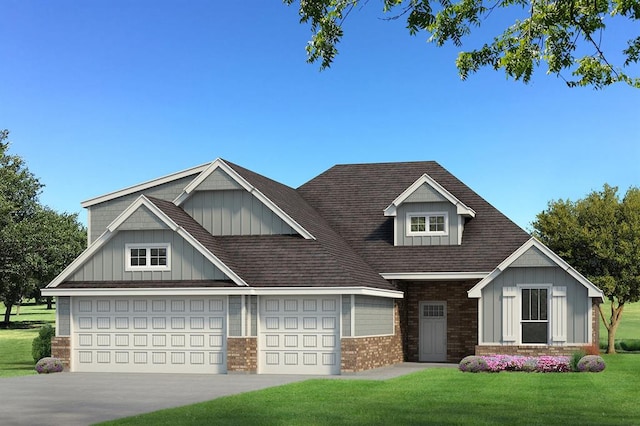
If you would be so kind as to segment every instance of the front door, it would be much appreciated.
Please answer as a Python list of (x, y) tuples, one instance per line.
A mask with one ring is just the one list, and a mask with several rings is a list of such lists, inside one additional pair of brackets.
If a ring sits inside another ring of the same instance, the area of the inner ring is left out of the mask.
[(420, 319), (419, 360), (425, 362), (443, 362), (447, 360), (447, 332), (446, 309), (446, 302), (436, 301), (424, 301), (420, 303)]

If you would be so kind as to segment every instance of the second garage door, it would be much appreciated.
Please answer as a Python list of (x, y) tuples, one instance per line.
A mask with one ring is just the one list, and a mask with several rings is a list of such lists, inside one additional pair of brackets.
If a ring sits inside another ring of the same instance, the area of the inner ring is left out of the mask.
[(73, 371), (120, 372), (199, 373), (226, 373), (226, 297), (186, 298), (153, 297), (149, 298), (99, 298), (75, 297), (72, 304), (74, 349), (72, 359)]
[(259, 363), (259, 372), (270, 374), (340, 374), (339, 306), (337, 297), (260, 297), (260, 306)]

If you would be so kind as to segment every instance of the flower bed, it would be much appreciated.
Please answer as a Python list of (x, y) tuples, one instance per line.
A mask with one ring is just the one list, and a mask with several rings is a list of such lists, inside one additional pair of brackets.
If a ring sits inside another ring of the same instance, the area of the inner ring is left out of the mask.
[(570, 358), (566, 356), (549, 356), (531, 357), (516, 355), (491, 355), (487, 356), (470, 356), (466, 357), (460, 362), (459, 367), (460, 371), (467, 372), (478, 372), (485, 371), (489, 372), (512, 371), (541, 372), (567, 372), (571, 371), (570, 364)]

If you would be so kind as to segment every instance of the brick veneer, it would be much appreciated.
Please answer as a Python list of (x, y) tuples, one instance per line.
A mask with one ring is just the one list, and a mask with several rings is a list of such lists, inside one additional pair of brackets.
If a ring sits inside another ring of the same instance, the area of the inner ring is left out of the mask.
[(419, 306), (421, 301), (445, 301), (447, 306), (447, 362), (458, 362), (466, 356), (474, 354), (477, 341), (477, 332), (478, 314), (477, 299), (469, 299), (467, 291), (475, 285), (478, 281), (445, 281), (443, 282), (418, 282), (403, 284), (402, 288), (405, 292), (403, 327), (404, 335), (404, 344), (405, 360), (412, 362), (419, 362), (419, 333), (420, 327)]
[(592, 298), (592, 343), (599, 346), (599, 339), (600, 335), (599, 331), (600, 327), (600, 319), (599, 306), (602, 301), (598, 298)]
[(396, 364), (403, 361), (403, 356), (399, 305), (397, 301), (394, 308), (395, 322), (395, 326), (394, 335), (390, 336), (360, 337), (343, 337), (341, 340), (341, 372), (345, 373), (356, 372)]
[(53, 337), (51, 341), (51, 353), (52, 357), (58, 358), (64, 363), (65, 369), (69, 369), (70, 365), (71, 345), (71, 341), (70, 337)]
[(230, 373), (238, 372), (249, 373), (257, 373), (257, 337), (227, 337), (227, 371)]

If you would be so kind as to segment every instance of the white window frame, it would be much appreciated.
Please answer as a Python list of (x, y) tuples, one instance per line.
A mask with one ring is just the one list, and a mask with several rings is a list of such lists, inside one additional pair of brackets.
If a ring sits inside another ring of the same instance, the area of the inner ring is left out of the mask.
[[(447, 212), (407, 212), (406, 217), (406, 236), (445, 236), (449, 234), (449, 218)], [(429, 231), (429, 217), (444, 217), (444, 231)], [(411, 231), (411, 219), (415, 217), (425, 217), (425, 231)]]
[[(138, 244), (125, 244), (125, 271), (171, 271), (171, 245), (168, 243), (140, 243)], [(167, 265), (150, 265), (151, 249), (162, 248), (166, 249)], [(131, 249), (147, 249), (146, 256), (147, 260), (146, 265), (140, 266), (131, 266)]]
[[(554, 323), (554, 319), (552, 313), (552, 292), (553, 284), (517, 284), (517, 294), (516, 303), (517, 315), (516, 319), (517, 323), (518, 343), (523, 346), (531, 346), (550, 345), (552, 341), (552, 331)], [(522, 290), (528, 290), (531, 289), (547, 289), (547, 341), (543, 343), (522, 343), (522, 325), (524, 320), (522, 318)]]

